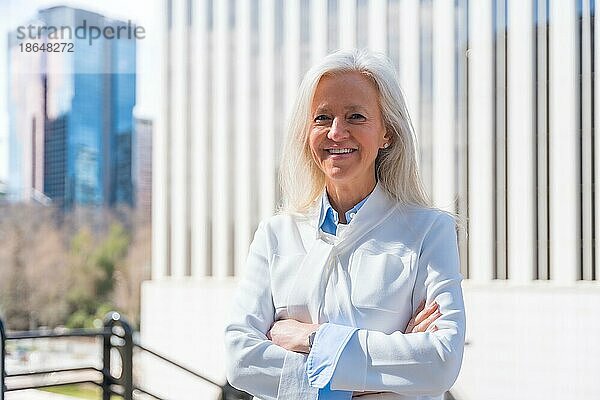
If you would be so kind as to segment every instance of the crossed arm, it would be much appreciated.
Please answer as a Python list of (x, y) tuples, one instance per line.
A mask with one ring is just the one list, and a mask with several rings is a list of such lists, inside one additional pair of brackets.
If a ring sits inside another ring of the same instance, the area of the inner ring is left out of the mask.
[[(267, 338), (277, 345), (287, 350), (299, 353), (309, 353), (308, 336), (319, 329), (320, 324), (309, 324), (300, 322), (293, 319), (287, 319), (274, 322), (271, 328), (266, 334)], [(425, 301), (422, 301), (417, 310), (409, 322), (404, 332), (405, 334), (412, 333), (424, 332), (432, 325), (431, 331), (434, 332), (438, 330), (437, 326), (431, 324), (442, 315), (436, 302), (429, 305), (425, 308)]]

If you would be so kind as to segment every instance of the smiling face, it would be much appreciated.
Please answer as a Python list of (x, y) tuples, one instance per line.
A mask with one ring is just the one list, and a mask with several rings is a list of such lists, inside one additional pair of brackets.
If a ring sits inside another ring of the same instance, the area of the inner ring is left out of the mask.
[(336, 187), (347, 188), (368, 194), (375, 185), (375, 162), (379, 149), (390, 141), (386, 134), (378, 99), (378, 92), (373, 82), (367, 77), (358, 72), (348, 72), (337, 75), (323, 77), (318, 83), (311, 107), (311, 125), (309, 137), (309, 144), (313, 158), (320, 170), (324, 173), (327, 187), (331, 189)]

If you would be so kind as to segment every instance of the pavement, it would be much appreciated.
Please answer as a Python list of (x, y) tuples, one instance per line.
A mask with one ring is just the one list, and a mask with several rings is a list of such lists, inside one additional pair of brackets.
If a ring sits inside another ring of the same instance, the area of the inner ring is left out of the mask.
[[(34, 340), (21, 340), (18, 346), (11, 343), (7, 348), (6, 367), (9, 374), (52, 369), (57, 369), (71, 367), (81, 367), (94, 366), (99, 367), (98, 362), (101, 358), (100, 353), (102, 348), (97, 341), (83, 340), (57, 339), (51, 341), (47, 339), (38, 339)], [(8, 387), (21, 387), (36, 384), (53, 384), (62, 381), (87, 380), (94, 380), (98, 378), (98, 372), (79, 371), (49, 374), (45, 376), (31, 377), (18, 377), (8, 378), (6, 383)], [(5, 400), (73, 400), (78, 398), (34, 389), (10, 391), (5, 394)]]
[(72, 400), (77, 398), (48, 392), (38, 390), (28, 389), (30, 390), (24, 390), (12, 392), (5, 393), (5, 400)]

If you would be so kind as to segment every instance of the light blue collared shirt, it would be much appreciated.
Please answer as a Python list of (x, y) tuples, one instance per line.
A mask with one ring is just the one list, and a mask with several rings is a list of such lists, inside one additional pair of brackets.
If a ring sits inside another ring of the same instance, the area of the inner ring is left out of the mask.
[[(322, 197), (322, 202), (319, 226), (322, 231), (336, 236), (337, 228), (339, 221), (339, 214), (331, 205), (326, 190)], [(369, 195), (345, 213), (346, 223), (349, 224), (359, 210), (367, 200), (370, 195)]]
[[(357, 330), (357, 328), (325, 323), (320, 326), (308, 359), (307, 372), (310, 384), (319, 388), (318, 400), (348, 400), (352, 398), (353, 391), (331, 390), (330, 381), (342, 350), (347, 346)], [(319, 224), (321, 230), (332, 235), (336, 235), (339, 222), (339, 214), (332, 208), (326, 190), (323, 194)], [(345, 213), (346, 221), (348, 225), (367, 200), (369, 195)]]

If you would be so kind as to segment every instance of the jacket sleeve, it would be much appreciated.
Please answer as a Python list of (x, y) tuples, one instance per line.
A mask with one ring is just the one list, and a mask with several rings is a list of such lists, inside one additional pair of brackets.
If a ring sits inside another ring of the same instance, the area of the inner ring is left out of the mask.
[(438, 331), (406, 334), (399, 331), (388, 334), (373, 330), (361, 329), (354, 333), (350, 339), (341, 345), (340, 354), (330, 378), (318, 379), (323, 370), (322, 360), (312, 358), (318, 356), (318, 352), (309, 354), (307, 374), (312, 385), (318, 382), (318, 387), (327, 383), (335, 390), (372, 391), (388, 391), (406, 395), (438, 395), (449, 389), (457, 378), (462, 361), (465, 332), (465, 316), (461, 285), (462, 278), (460, 273), (454, 220), (446, 214), (440, 214), (433, 223), (422, 244), (413, 296), (413, 304), (417, 305), (425, 298), (428, 304), (436, 300), (439, 304), (442, 316), (435, 321)]
[(308, 387), (308, 382), (304, 375), (306, 356), (286, 350), (267, 339), (266, 334), (272, 325), (275, 313), (271, 291), (268, 254), (268, 242), (265, 227), (261, 222), (256, 232), (250, 249), (242, 279), (234, 297), (230, 318), (225, 330), (226, 370), (227, 378), (232, 386), (266, 400), (277, 400), (280, 383), (287, 386), (289, 381), (300, 385), (305, 381)]

